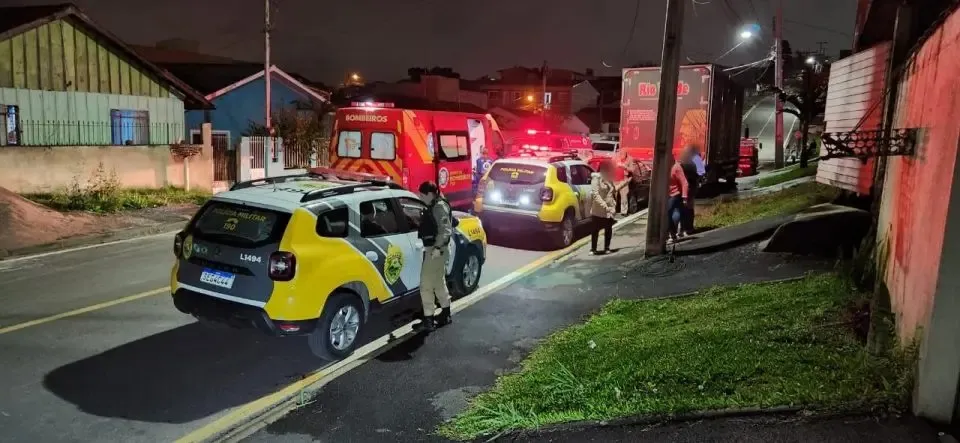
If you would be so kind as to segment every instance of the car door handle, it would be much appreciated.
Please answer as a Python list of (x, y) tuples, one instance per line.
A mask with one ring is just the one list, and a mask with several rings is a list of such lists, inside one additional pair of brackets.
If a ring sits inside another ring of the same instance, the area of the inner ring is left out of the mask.
[(379, 257), (378, 254), (372, 251), (369, 251), (365, 253), (365, 257), (370, 261), (374, 262), (378, 260)]

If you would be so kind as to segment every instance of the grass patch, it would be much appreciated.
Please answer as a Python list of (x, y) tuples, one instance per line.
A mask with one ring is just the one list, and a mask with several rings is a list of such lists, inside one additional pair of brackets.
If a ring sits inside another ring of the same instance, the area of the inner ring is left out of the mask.
[(157, 189), (118, 189), (107, 192), (102, 192), (86, 190), (66, 190), (62, 192), (29, 194), (23, 196), (29, 199), (59, 211), (85, 211), (102, 214), (131, 210), (143, 209), (178, 204), (201, 204), (210, 198), (210, 194), (196, 191), (187, 191), (180, 188), (168, 187)]
[(744, 223), (761, 218), (789, 214), (817, 204), (832, 202), (839, 194), (839, 190), (829, 186), (817, 183), (804, 183), (775, 193), (732, 201), (718, 202), (712, 206), (698, 207), (695, 216), (695, 223), (698, 228), (713, 229)]
[(758, 180), (757, 187), (767, 187), (804, 177), (813, 176), (817, 173), (817, 162), (810, 162), (806, 168), (800, 168), (798, 164), (787, 168), (782, 172), (776, 174), (763, 177)]
[(501, 377), (491, 391), (474, 398), (469, 409), (440, 428), (441, 435), (462, 440), (509, 430), (532, 429), (548, 424), (582, 420), (605, 420), (634, 415), (658, 416), (702, 410), (789, 405), (817, 409), (902, 411), (909, 398), (913, 350), (893, 351), (881, 356), (868, 355), (853, 329), (858, 320), (853, 307), (862, 305), (862, 298), (846, 280), (834, 274), (820, 274), (794, 282), (714, 288), (692, 297), (653, 301), (612, 301), (585, 323), (551, 335), (523, 362), (521, 372)]

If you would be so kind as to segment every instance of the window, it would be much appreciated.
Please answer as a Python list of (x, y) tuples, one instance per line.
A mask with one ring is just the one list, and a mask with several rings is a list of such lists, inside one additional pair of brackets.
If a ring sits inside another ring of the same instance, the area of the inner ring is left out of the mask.
[(568, 179), (566, 167), (562, 164), (554, 164), (558, 181), (565, 183), (569, 183), (569, 179)]
[(271, 241), (279, 241), (290, 215), (267, 210), (219, 202), (212, 202), (203, 209), (201, 214), (193, 224), (193, 231), (199, 237), (207, 237), (215, 240), (219, 243), (244, 246)]
[(111, 125), (111, 143), (114, 145), (150, 145), (149, 116), (148, 111), (134, 110), (126, 110), (114, 109), (110, 111)]
[(361, 225), (361, 235), (364, 237), (373, 237), (389, 235), (400, 233), (399, 224), (399, 218), (390, 199), (384, 199), (364, 202), (360, 203)]
[(2, 128), (2, 134), (0, 134), (0, 145), (5, 145), (16, 146), (21, 144), (20, 136), (19, 117), (19, 107), (15, 105), (6, 105), (0, 104), (0, 128)]
[(414, 232), (418, 230), (420, 226), (421, 219), (426, 208), (425, 204), (418, 200), (410, 198), (400, 198), (399, 201), (407, 223), (408, 232)]
[(591, 177), (592, 171), (590, 168), (583, 165), (570, 165), (571, 175), (571, 185), (589, 185), (591, 182)]
[(319, 214), (316, 229), (317, 234), (323, 237), (336, 238), (344, 238), (348, 236), (348, 229), (349, 213), (347, 208), (337, 208), (339, 209), (328, 210)]
[(393, 133), (379, 132), (373, 132), (371, 135), (371, 158), (379, 160), (392, 160), (396, 159), (396, 137)]
[(550, 92), (545, 92), (543, 96), (543, 104), (545, 109), (549, 109), (551, 107), (552, 101), (552, 93)]
[(544, 182), (546, 174), (546, 169), (544, 166), (516, 163), (498, 162), (491, 166), (488, 177), (492, 181), (501, 183), (518, 184), (539, 184)]
[(502, 103), (503, 98), (502, 95), (501, 91), (489, 91), (488, 94), (488, 100), (491, 104), (498, 103), (496, 104)]
[(610, 152), (614, 152), (616, 147), (615, 143), (594, 142), (592, 145), (592, 149), (595, 151)]
[(518, 101), (523, 97), (522, 92), (518, 91), (514, 91), (512, 94), (512, 100), (515, 101), (513, 102)]
[(470, 154), (469, 149), (469, 138), (466, 132), (447, 133), (439, 132), (438, 135), (440, 148), (440, 159), (448, 161), (458, 161), (468, 159)]
[(337, 155), (340, 157), (349, 158), (359, 158), (362, 156), (361, 147), (361, 140), (362, 134), (358, 131), (340, 131), (338, 137)]

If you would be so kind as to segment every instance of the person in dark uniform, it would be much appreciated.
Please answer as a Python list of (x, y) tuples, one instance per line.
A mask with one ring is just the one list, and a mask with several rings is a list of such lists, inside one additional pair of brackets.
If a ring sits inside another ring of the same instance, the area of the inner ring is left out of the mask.
[[(451, 299), (446, 283), (446, 262), (448, 254), (448, 244), (453, 234), (454, 225), (451, 206), (440, 194), (437, 185), (431, 182), (424, 182), (418, 187), (420, 197), (427, 205), (420, 224), (418, 235), (424, 245), (423, 264), (421, 270), (420, 293), (424, 318), (417, 329), (431, 331), (451, 323)], [(441, 309), (441, 314), (435, 318), (434, 314), (437, 303)]]
[(699, 151), (697, 147), (693, 145), (687, 145), (681, 155), (680, 164), (685, 178), (688, 184), (688, 193), (689, 197), (683, 210), (679, 235), (681, 237), (694, 234), (694, 220), (695, 214), (694, 207), (694, 203), (699, 186), (701, 174), (700, 170), (702, 162), (699, 162)]

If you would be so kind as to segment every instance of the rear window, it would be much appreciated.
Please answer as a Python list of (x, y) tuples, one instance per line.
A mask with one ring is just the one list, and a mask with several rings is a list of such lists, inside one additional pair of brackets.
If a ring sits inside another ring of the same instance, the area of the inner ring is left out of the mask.
[(488, 178), (494, 182), (517, 184), (536, 184), (543, 183), (545, 179), (547, 168), (543, 166), (507, 163), (496, 163), (491, 166)]
[(249, 246), (279, 240), (282, 236), (290, 215), (269, 210), (213, 201), (205, 206), (192, 225), (192, 231), (195, 236), (206, 238), (215, 242), (240, 246)]
[(614, 152), (616, 145), (613, 143), (593, 143), (592, 148), (596, 151)]

